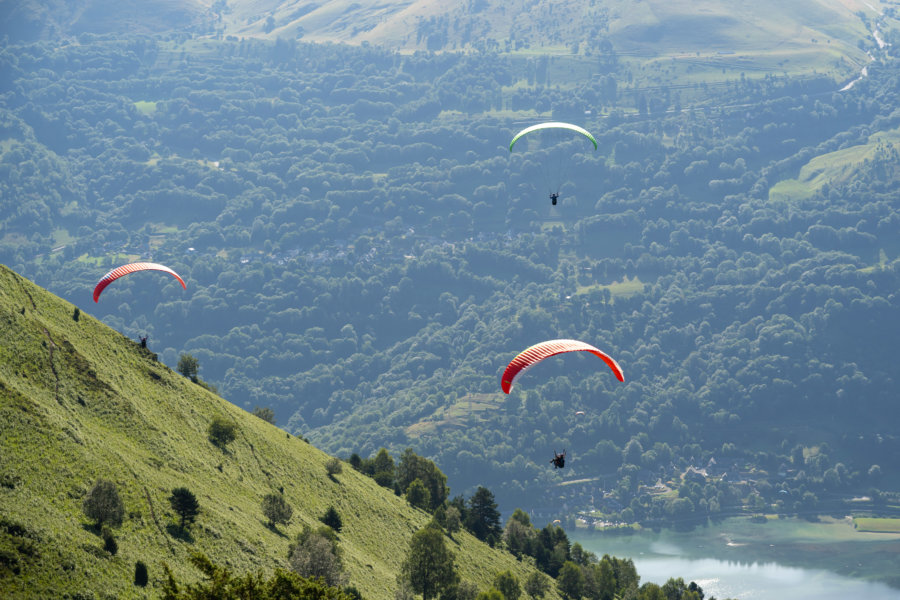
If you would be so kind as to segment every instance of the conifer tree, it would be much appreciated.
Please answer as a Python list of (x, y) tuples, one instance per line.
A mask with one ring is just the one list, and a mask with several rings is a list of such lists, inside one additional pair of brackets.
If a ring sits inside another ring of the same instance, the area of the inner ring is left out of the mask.
[(199, 503), (193, 493), (185, 487), (174, 488), (169, 499), (170, 504), (173, 509), (180, 517), (180, 526), (183, 530), (186, 523), (192, 523), (196, 518), (199, 513)]

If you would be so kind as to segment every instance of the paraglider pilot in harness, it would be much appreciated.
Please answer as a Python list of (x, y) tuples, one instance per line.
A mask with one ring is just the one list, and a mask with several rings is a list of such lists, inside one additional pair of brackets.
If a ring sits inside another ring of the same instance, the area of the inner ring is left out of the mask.
[(558, 468), (565, 468), (565, 462), (566, 452), (565, 448), (562, 454), (557, 454), (554, 450), (554, 458), (549, 461), (553, 464), (555, 469)]
[(557, 205), (558, 198), (559, 196), (558, 192), (552, 192), (549, 196), (552, 202), (552, 205)]

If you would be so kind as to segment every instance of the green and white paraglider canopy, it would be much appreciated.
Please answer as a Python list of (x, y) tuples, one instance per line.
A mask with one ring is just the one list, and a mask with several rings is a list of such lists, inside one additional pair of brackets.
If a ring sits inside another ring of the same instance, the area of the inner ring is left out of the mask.
[(533, 125), (526, 128), (517, 133), (512, 139), (509, 145), (510, 152), (512, 152), (514, 146), (519, 139), (532, 132), (547, 129), (567, 129), (578, 133), (589, 139), (592, 143), (595, 150), (598, 148), (598, 143), (592, 134), (582, 127), (572, 124), (564, 122), (546, 122)]

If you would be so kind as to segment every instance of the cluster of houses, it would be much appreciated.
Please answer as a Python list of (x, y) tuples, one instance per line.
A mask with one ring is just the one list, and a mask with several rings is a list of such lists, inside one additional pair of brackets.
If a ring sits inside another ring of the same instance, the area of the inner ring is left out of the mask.
[[(534, 510), (531, 515), (539, 519), (568, 519), (568, 523), (577, 527), (593, 529), (603, 529), (623, 527), (629, 524), (607, 517), (619, 513), (627, 507), (612, 490), (605, 490), (602, 484), (606, 481), (615, 481), (615, 474), (610, 474), (604, 478), (598, 477), (562, 483), (548, 492), (548, 496), (542, 504), (546, 504), (546, 508)], [(681, 483), (696, 483), (702, 485), (712, 482), (724, 481), (736, 487), (744, 498), (754, 492), (758, 478), (765, 478), (772, 484), (787, 480), (793, 472), (783, 464), (774, 476), (751, 469), (743, 458), (712, 458), (704, 465), (692, 464), (673, 477), (665, 479), (647, 468), (635, 474), (643, 483), (638, 486), (637, 495), (663, 496), (676, 494)], [(676, 465), (671, 465), (672, 473)]]

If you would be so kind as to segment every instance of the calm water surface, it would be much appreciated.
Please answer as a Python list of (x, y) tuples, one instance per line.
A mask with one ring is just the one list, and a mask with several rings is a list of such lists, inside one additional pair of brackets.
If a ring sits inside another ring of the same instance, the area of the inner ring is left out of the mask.
[[(706, 597), (733, 598), (740, 600), (846, 600), (850, 599), (883, 600), (900, 600), (900, 591), (883, 583), (853, 578), (813, 566), (819, 563), (822, 546), (841, 547), (842, 540), (829, 544), (824, 539), (791, 544), (789, 550), (784, 549), (785, 544), (770, 544), (768, 540), (748, 542), (735, 542), (717, 529), (704, 533), (680, 534), (676, 532), (645, 533), (626, 537), (602, 536), (581, 531), (567, 532), (571, 541), (580, 543), (586, 549), (600, 556), (606, 554), (633, 559), (642, 582), (664, 583), (671, 577), (681, 577), (687, 582), (694, 581), (703, 588)], [(873, 551), (887, 560), (886, 569), (899, 560), (892, 546), (883, 546), (877, 542), (863, 542), (859, 545), (850, 546), (843, 559), (845, 565), (855, 560), (872, 561)], [(778, 561), (788, 555), (791, 566)], [(766, 558), (766, 548), (771, 548), (772, 561)], [(808, 560), (811, 566), (796, 566)], [(754, 558), (734, 558), (742, 555)], [(781, 555), (775, 550), (780, 545)]]

